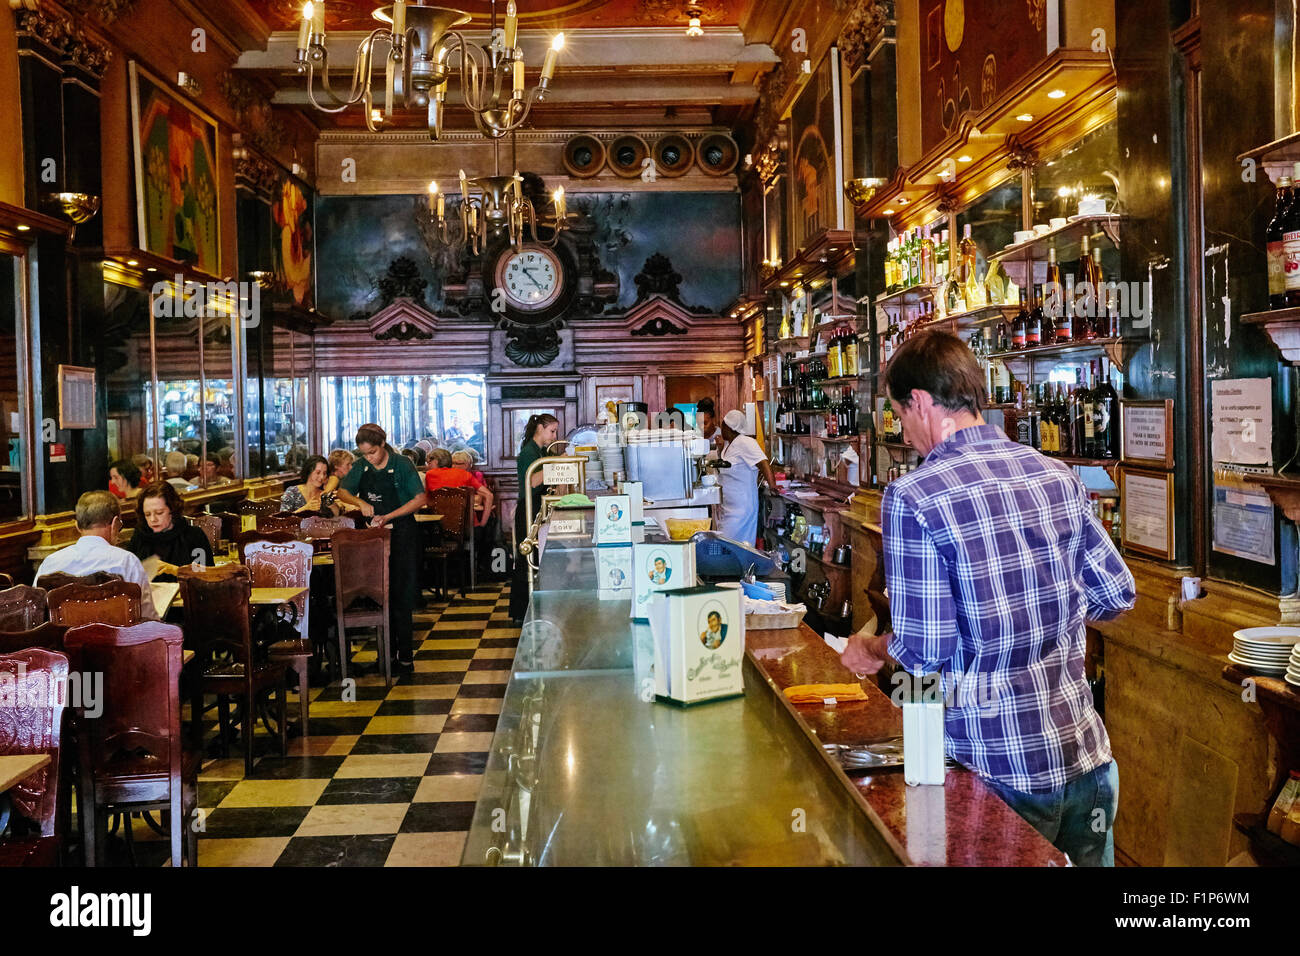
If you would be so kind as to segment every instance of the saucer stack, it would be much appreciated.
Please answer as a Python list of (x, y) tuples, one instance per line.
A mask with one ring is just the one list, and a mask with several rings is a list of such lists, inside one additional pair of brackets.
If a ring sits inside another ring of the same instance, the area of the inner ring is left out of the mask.
[(1284, 678), (1287, 683), (1300, 688), (1300, 643), (1293, 646), (1292, 652)]
[(1290, 676), (1293, 669), (1296, 681), (1300, 681), (1300, 658), (1297, 654), (1297, 645), (1300, 641), (1300, 627), (1258, 627), (1239, 630), (1234, 633), (1234, 648), (1228, 656), (1230, 661), (1250, 670), (1265, 674)]

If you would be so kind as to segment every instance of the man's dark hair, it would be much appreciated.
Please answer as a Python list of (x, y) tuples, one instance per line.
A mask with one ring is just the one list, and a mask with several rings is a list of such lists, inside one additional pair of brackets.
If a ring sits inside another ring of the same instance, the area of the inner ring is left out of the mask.
[(909, 408), (913, 389), (929, 392), (936, 404), (950, 411), (967, 410), (974, 414), (979, 412), (985, 401), (986, 385), (985, 378), (973, 354), (963, 341), (952, 333), (931, 329), (921, 333), (903, 343), (893, 354), (886, 368), (885, 384), (893, 402)]
[(123, 459), (112, 462), (109, 469), (116, 469), (118, 473), (128, 484), (131, 488), (138, 488), (142, 477), (140, 469), (129, 459)]

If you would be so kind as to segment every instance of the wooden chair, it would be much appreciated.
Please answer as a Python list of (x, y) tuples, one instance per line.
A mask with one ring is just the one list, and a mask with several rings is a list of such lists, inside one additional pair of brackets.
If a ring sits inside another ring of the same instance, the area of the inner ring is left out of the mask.
[(302, 541), (282, 542), (257, 541), (248, 543), (244, 551), (244, 563), (250, 570), (253, 587), (302, 588), (304, 592), (292, 602), (297, 610), (298, 639), (278, 641), (269, 645), (267, 649), (269, 662), (285, 664), (293, 670), (297, 678), (302, 737), (308, 737), (309, 707), (308, 662), (314, 654), (309, 632), (309, 591), (314, 549), (311, 543)]
[(301, 530), (308, 539), (330, 538), (335, 531), (355, 528), (355, 523), (353, 519), (345, 517), (338, 517), (328, 518), (320, 516), (309, 516), (302, 521)]
[(93, 623), (70, 630), (65, 639), (71, 664), (78, 673), (103, 673), (102, 710), (94, 720), (79, 712), (80, 803), (84, 803), (84, 845), (86, 866), (98, 865), (107, 837), (108, 808), (127, 813), (166, 808), (170, 813), (171, 865), (197, 865), (196, 836), (187, 821), (195, 806), (200, 755), (185, 749), (181, 727), (179, 683), (182, 665), (183, 632), (178, 626), (148, 621), (127, 627)]
[(222, 519), (220, 515), (208, 514), (198, 514), (189, 518), (192, 524), (201, 529), (207, 537), (214, 557), (217, 553), (222, 534)]
[(256, 520), (258, 531), (272, 532), (277, 531), (300, 532), (304, 516), (291, 513), (277, 513), (268, 515), (258, 515)]
[(42, 588), (23, 585), (15, 585), (0, 592), (0, 630), (11, 631), (23, 631), (35, 628), (48, 619), (47, 592)]
[(63, 572), (53, 572), (43, 575), (36, 583), (48, 592), (57, 588), (75, 584), (93, 586), (124, 580), (121, 575), (108, 572), (101, 571), (82, 576), (68, 574)]
[(389, 623), (389, 560), (391, 532), (387, 527), (361, 530), (340, 530), (331, 535), (331, 547), (334, 557), (337, 632), (339, 641), (340, 678), (346, 678), (350, 644), (346, 631), (347, 627), (376, 627), (379, 663), (387, 685), (392, 686)]
[(246, 500), (240, 503), (237, 510), (240, 516), (250, 516), (261, 517), (269, 515), (278, 514), (280, 510), (280, 498), (256, 500)]
[(14, 580), (10, 574), (0, 572), (0, 589), (6, 589), (14, 585)]
[(14, 631), (0, 630), (0, 654), (10, 654), (32, 648), (41, 648), (62, 653), (64, 649), (64, 637), (67, 627), (51, 623), (47, 621), (31, 629)]
[[(437, 489), (428, 495), (428, 506), (436, 514), (442, 515), (440, 540), (425, 546), (425, 556), (441, 563), (442, 593), (447, 592), (447, 567), (451, 556), (466, 550), (468, 557), (470, 588), (476, 587), (473, 511), (474, 489), (467, 487)], [(465, 595), (465, 576), (462, 572), (460, 583), (460, 594)]]
[(17, 706), (7, 706), (4, 719), (0, 721), (0, 755), (49, 753), (51, 760), (46, 766), (10, 789), (8, 793), (14, 812), (35, 826), (41, 837), (55, 837), (58, 811), (61, 730), (63, 725), (64, 698), (59, 689), (66, 685), (70, 661), (64, 654), (40, 648), (31, 648), (0, 657), (0, 673), (12, 689)]
[(230, 723), (226, 707), (231, 696), (244, 701), (242, 724), (246, 774), (253, 770), (253, 731), (261, 695), (274, 691), (277, 697), (281, 754), (287, 754), (285, 665), (267, 662), (264, 649), (252, 641), (250, 611), (251, 574), (245, 566), (198, 570), (188, 566), (177, 570), (184, 605), (185, 639), (196, 653), (189, 687), (195, 738), (202, 740), (203, 694), (216, 695), (223, 752)]
[(245, 562), (247, 545), (259, 542), (286, 543), (300, 540), (295, 533), (288, 531), (266, 531), (259, 530), (242, 532), (236, 536), (235, 540), (241, 563)]
[(47, 596), (50, 621), (55, 624), (71, 627), (94, 623), (102, 623), (121, 627), (134, 625), (141, 622), (141, 593), (139, 584), (119, 580), (99, 585), (66, 585), (50, 591)]

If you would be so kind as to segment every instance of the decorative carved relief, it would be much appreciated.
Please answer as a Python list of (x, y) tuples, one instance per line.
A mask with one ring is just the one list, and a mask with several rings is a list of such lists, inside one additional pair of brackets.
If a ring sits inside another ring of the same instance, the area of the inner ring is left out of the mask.
[(633, 278), (639, 292), (629, 314), (638, 306), (655, 296), (661, 296), (678, 305), (689, 313), (704, 314), (711, 310), (692, 307), (683, 302), (680, 295), (679, 286), (683, 277), (675, 271), (669, 258), (656, 252), (647, 259), (640, 272)]
[(1031, 169), (1038, 165), (1039, 160), (1037, 154), (1034, 150), (1018, 145), (1010, 147), (1010, 157), (1007, 163), (1008, 169), (1017, 170)]
[(859, 0), (852, 8), (836, 43), (842, 54), (844, 65), (850, 76), (866, 65), (869, 54), (887, 26), (893, 19), (893, 4), (884, 0)]
[(409, 299), (417, 303), (424, 304), (424, 292), (429, 283), (420, 275), (416, 262), (406, 257), (399, 257), (391, 262), (385, 275), (377, 281), (376, 286), (386, 306), (400, 297)]
[(251, 82), (228, 71), (219, 78), (218, 88), (236, 115), (236, 123), (250, 144), (268, 153), (275, 153), (284, 145), (286, 134), (284, 124), (274, 115), (269, 98)]
[(437, 317), (421, 305), (404, 296), (400, 296), (371, 317), (368, 322), (370, 331), (376, 341), (396, 343), (432, 340), (435, 334)]
[(247, 189), (269, 202), (273, 202), (277, 188), (283, 176), (282, 169), (257, 153), (243, 146), (241, 134), (235, 134), (233, 153), (236, 185)]
[(559, 356), (561, 348), (558, 326), (554, 324), (539, 326), (523, 326), (511, 324), (506, 327), (508, 341), (504, 350), (507, 357), (517, 365), (528, 368), (539, 368), (550, 364)]
[(52, 58), (57, 58), (65, 66), (72, 66), (91, 74), (97, 79), (102, 78), (112, 57), (110, 48), (87, 33), (71, 18), (48, 8), (26, 9), (14, 10), (17, 33), (28, 44), (39, 43)]
[(687, 334), (687, 329), (679, 326), (664, 317), (660, 316), (649, 321), (639, 328), (632, 330), (631, 335), (635, 337), (650, 336), (683, 335)]
[(78, 13), (87, 14), (94, 13), (104, 24), (110, 24), (123, 17), (130, 15), (138, 0), (63, 0), (66, 6)]

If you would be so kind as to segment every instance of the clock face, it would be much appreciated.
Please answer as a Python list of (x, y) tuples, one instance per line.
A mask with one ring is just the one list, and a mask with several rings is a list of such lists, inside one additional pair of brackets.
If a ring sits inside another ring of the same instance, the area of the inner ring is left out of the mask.
[(560, 259), (551, 249), (537, 245), (522, 245), (518, 251), (507, 251), (499, 260), (496, 271), (496, 287), (501, 290), (507, 304), (518, 311), (535, 312), (547, 308), (558, 299), (562, 290), (564, 278)]

